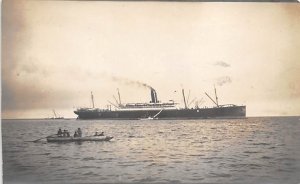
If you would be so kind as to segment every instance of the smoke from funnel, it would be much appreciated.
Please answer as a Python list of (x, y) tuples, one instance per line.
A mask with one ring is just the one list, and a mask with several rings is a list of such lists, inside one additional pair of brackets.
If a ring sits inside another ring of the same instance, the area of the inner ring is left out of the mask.
[(217, 79), (217, 85), (219, 86), (223, 86), (224, 85), (232, 82), (231, 78), (228, 76), (223, 76), (225, 77), (221, 77)]
[(113, 81), (121, 83), (127, 85), (133, 85), (138, 87), (149, 88), (147, 89), (152, 89), (154, 88), (149, 85), (145, 83), (138, 81), (131, 80), (126, 78), (116, 77), (117, 76), (112, 76), (111, 78)]

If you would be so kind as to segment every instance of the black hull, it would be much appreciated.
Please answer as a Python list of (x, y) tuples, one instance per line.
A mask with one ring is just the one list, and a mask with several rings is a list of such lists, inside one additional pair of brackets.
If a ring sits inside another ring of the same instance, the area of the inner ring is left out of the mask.
[(233, 118), (246, 118), (246, 106), (230, 106), (228, 107), (219, 107), (209, 108), (187, 109), (173, 109), (171, 110), (167, 109), (160, 112), (160, 110), (143, 110), (125, 111), (118, 110), (120, 111), (100, 110), (96, 109), (90, 110), (77, 110), (73, 112), (78, 115), (78, 119), (113, 119), (117, 120), (136, 119), (141, 119), (150, 117), (154, 117), (157, 113), (157, 119), (199, 119), (220, 118), (224, 119)]

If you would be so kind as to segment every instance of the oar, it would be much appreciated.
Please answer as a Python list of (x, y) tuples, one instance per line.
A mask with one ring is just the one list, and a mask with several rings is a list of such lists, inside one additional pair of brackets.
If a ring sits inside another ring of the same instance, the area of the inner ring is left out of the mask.
[(26, 141), (29, 142), (36, 142), (42, 139), (55, 135), (58, 135), (56, 134), (52, 134), (52, 135), (40, 138), (36, 140), (32, 141)]

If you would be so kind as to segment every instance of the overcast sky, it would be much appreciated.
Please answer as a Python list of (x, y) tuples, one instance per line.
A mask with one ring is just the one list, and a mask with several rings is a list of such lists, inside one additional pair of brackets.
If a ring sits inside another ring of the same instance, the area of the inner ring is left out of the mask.
[(221, 104), (247, 105), (247, 116), (278, 115), (300, 115), (300, 33), (300, 5), (291, 3), (228, 3), (148, 2), (44, 1), (3, 1), (2, 10), (2, 118), (29, 118), (36, 117), (43, 118), (52, 116), (52, 109), (56, 109), (59, 114), (66, 117), (75, 117), (73, 110), (77, 107), (91, 107), (90, 92), (94, 92), (95, 106), (103, 108), (108, 104), (108, 100), (114, 102), (113, 95), (117, 95), (116, 88), (120, 89), (122, 102), (150, 102), (150, 90), (138, 84), (144, 83), (156, 89), (160, 101), (174, 100), (182, 104), (181, 87), (190, 92), (190, 101), (195, 98), (204, 100), (203, 106), (210, 106), (214, 104), (204, 95), (205, 91), (213, 96), (213, 86), (216, 86)]

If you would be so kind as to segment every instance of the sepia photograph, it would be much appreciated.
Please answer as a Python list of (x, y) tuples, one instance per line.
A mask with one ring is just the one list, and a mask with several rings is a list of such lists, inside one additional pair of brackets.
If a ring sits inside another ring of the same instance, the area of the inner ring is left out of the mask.
[(190, 1), (129, 1), (63, 0), (3, 0), (1, 14), (2, 33), (1, 68), (1, 96), (2, 180), (4, 184), (18, 184), (144, 183), (195, 183), (300, 184), (300, 6), (298, 2), (212, 2)]

